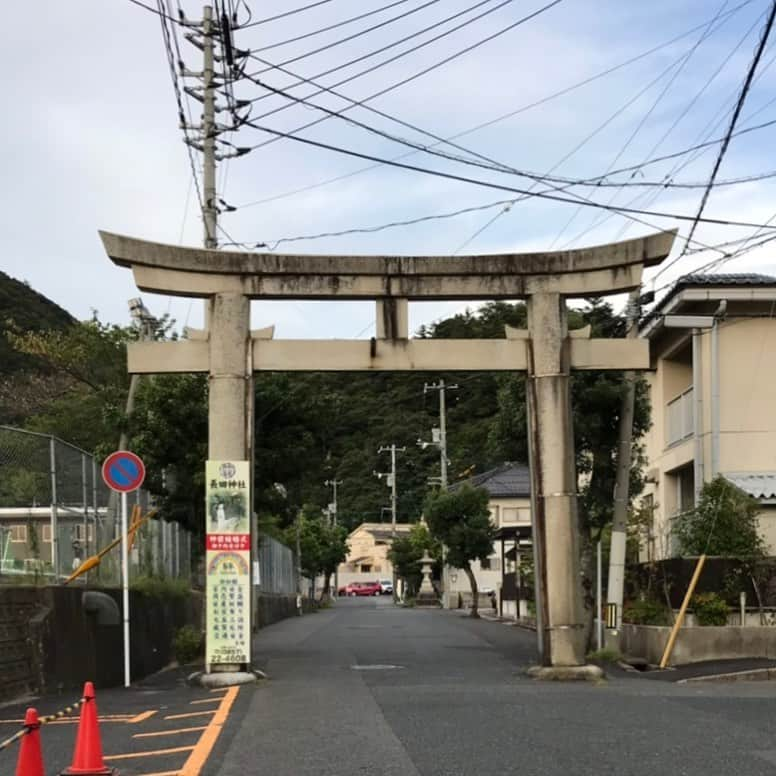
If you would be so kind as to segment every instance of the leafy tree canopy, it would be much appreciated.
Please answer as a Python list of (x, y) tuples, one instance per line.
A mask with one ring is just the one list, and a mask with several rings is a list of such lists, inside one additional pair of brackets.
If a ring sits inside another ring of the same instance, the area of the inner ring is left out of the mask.
[(731, 556), (747, 558), (762, 557), (765, 553), (765, 546), (758, 529), (757, 514), (759, 510), (759, 502), (719, 474), (713, 481), (704, 484), (697, 507), (680, 515), (674, 520), (673, 531), (678, 544), (679, 553), (683, 555), (696, 555)]

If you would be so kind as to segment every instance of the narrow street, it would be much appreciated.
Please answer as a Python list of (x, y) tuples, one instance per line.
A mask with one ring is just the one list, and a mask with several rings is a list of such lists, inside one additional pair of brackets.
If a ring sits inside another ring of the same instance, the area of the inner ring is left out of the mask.
[(256, 641), (257, 662), (271, 677), (254, 690), (240, 717), (230, 719), (203, 773), (230, 776), (249, 773), (277, 776), (391, 776), (395, 775), (450, 776), (515, 773), (542, 776), (566, 774), (623, 774), (651, 776), (662, 771), (693, 776), (776, 774), (776, 746), (773, 742), (773, 712), (776, 707), (776, 686), (770, 682), (699, 684), (680, 684), (618, 673), (601, 685), (536, 683), (522, 674), (534, 657), (534, 633), (488, 621), (473, 621), (455, 612), (395, 608), (388, 599), (341, 599), (331, 610), (280, 623), (261, 632)]

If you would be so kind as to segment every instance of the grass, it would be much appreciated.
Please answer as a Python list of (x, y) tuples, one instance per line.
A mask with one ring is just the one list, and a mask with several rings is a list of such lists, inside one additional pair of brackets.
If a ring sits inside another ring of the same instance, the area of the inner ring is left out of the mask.
[(592, 651), (585, 657), (590, 661), (605, 662), (609, 662), (613, 663), (621, 660), (622, 656), (619, 651), (611, 649), (603, 648), (603, 649)]

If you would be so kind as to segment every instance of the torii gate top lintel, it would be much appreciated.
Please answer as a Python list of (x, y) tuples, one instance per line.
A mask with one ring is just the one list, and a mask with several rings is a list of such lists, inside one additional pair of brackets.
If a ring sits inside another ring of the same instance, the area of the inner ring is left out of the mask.
[(183, 296), (207, 297), (219, 293), (240, 293), (250, 298), (339, 299), (489, 299), (522, 298), (541, 291), (577, 297), (620, 293), (638, 287), (643, 267), (657, 265), (669, 254), (676, 232), (667, 231), (619, 242), (573, 250), (551, 252), (454, 256), (337, 255), (248, 253), (167, 245), (104, 232), (99, 232), (108, 256), (118, 265), (132, 268), (138, 287), (143, 291)]

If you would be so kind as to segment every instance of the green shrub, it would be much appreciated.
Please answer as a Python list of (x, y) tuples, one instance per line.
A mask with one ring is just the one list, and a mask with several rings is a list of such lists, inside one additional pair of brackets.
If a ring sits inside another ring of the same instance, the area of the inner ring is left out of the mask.
[(716, 593), (711, 592), (697, 595), (692, 598), (693, 609), (698, 625), (705, 626), (723, 626), (727, 624), (728, 612), (728, 606), (724, 599)]
[(623, 621), (635, 624), (646, 625), (666, 625), (670, 624), (671, 620), (669, 612), (665, 605), (653, 599), (646, 599), (632, 601), (624, 607), (623, 614)]
[(174, 655), (179, 664), (184, 665), (193, 661), (201, 654), (203, 643), (202, 633), (189, 624), (179, 629), (175, 634), (173, 641), (173, 649)]
[(602, 648), (602, 649), (591, 652), (587, 655), (587, 659), (591, 661), (606, 662), (616, 662), (620, 661), (622, 657), (619, 651), (612, 649)]
[(169, 578), (153, 576), (138, 576), (131, 582), (131, 589), (152, 597), (161, 598), (185, 598), (190, 592), (190, 585), (186, 580), (178, 578), (173, 579)]

